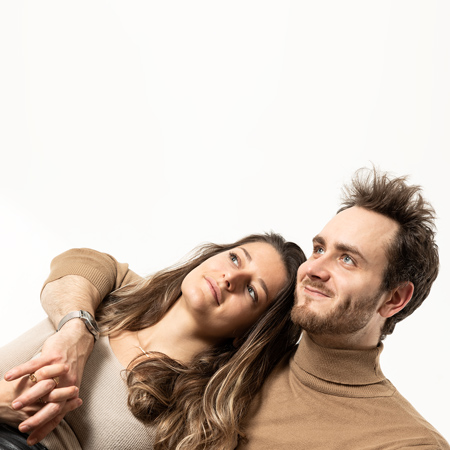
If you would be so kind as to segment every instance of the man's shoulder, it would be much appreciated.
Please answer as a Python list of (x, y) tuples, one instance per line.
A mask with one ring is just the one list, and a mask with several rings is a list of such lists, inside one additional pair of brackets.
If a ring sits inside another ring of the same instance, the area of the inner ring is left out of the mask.
[(285, 359), (278, 366), (267, 381), (260, 394), (251, 407), (243, 427), (248, 438), (248, 444), (241, 443), (240, 449), (306, 449), (310, 450), (327, 448), (327, 450), (354, 449), (385, 449), (396, 450), (412, 448), (419, 449), (450, 450), (448, 443), (386, 379), (382, 382), (390, 385), (390, 389), (366, 390), (367, 396), (338, 395), (339, 390), (320, 391), (307, 386), (291, 373), (289, 360)]
[(397, 429), (401, 436), (409, 439), (414, 438), (425, 448), (436, 449), (450, 449), (450, 446), (440, 433), (432, 426), (397, 389), (389, 399), (390, 403), (385, 414), (384, 421), (393, 423)]

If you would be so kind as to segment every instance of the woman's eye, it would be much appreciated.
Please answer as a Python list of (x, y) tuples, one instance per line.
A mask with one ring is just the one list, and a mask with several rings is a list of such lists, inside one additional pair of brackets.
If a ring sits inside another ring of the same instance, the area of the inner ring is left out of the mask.
[(230, 258), (233, 263), (237, 266), (239, 266), (239, 260), (238, 256), (234, 253), (230, 252)]
[(254, 302), (257, 302), (258, 298), (257, 299), (257, 294), (254, 288), (250, 285), (246, 287), (248, 288), (247, 289)]
[(348, 255), (344, 255), (342, 258), (343, 262), (346, 264), (350, 265), (354, 265), (354, 263), (353, 259), (349, 256)]

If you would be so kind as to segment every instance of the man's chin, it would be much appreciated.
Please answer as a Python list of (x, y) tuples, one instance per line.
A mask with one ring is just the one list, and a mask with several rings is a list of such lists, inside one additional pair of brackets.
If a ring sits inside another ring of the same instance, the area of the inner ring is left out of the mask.
[(311, 305), (303, 303), (302, 304), (298, 304), (293, 307), (291, 311), (291, 319), (294, 323), (299, 325), (303, 327), (309, 322), (313, 321), (314, 322), (318, 320), (320, 316), (319, 314), (311, 309)]
[(301, 326), (305, 331), (316, 334), (327, 334), (331, 331), (333, 327), (331, 326), (330, 321), (327, 317), (323, 317), (320, 313), (316, 312), (311, 309), (310, 305), (301, 304), (302, 305), (295, 305), (291, 311), (291, 320), (296, 324)]

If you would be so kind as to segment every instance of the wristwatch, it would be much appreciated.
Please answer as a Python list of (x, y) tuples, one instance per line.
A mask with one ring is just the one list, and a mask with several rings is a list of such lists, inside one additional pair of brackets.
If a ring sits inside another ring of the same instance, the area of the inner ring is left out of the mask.
[(99, 338), (100, 332), (97, 323), (92, 315), (88, 312), (83, 310), (73, 311), (64, 316), (61, 320), (58, 325), (57, 332), (70, 320), (77, 318), (81, 319), (84, 323), (89, 332), (94, 336), (95, 342)]

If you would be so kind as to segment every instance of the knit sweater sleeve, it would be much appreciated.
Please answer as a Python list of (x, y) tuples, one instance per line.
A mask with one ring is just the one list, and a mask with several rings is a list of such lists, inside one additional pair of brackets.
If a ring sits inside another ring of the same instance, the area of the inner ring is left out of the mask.
[(44, 284), (43, 288), (49, 283), (68, 275), (78, 275), (90, 281), (100, 293), (101, 299), (105, 298), (109, 293), (120, 287), (141, 278), (128, 268), (128, 264), (124, 263), (120, 263), (113, 257), (108, 254), (85, 248), (78, 248), (69, 250), (59, 255), (52, 260), (51, 265), (51, 271)]

